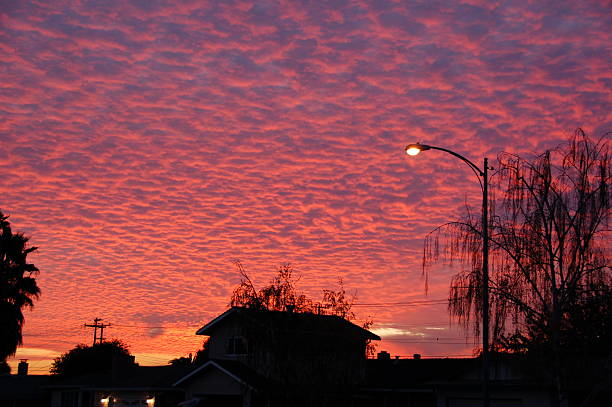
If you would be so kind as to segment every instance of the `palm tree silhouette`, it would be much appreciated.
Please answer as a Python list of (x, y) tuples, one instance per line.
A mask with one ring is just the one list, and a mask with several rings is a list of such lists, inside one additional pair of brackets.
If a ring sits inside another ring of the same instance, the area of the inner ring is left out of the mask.
[(22, 344), (22, 330), (24, 322), (23, 308), (33, 307), (33, 300), (39, 297), (40, 291), (34, 276), (39, 271), (34, 265), (27, 262), (27, 255), (37, 249), (36, 247), (27, 247), (28, 238), (20, 233), (13, 233), (7, 216), (0, 211), (0, 363), (10, 356), (14, 355), (18, 346)]

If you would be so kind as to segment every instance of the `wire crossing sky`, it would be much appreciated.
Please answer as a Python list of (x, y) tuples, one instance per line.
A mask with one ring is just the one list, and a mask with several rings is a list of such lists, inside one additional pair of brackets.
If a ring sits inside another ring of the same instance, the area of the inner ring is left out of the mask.
[(27, 1), (11, 0), (0, 3), (0, 209), (9, 214), (14, 230), (24, 232), (39, 249), (31, 256), (40, 272), (41, 298), (26, 316), (24, 346), (16, 355), (36, 361), (39, 371), (49, 359), (79, 343), (89, 343), (93, 334), (82, 326), (97, 317), (116, 325), (105, 329), (105, 337), (125, 339), (142, 364), (157, 363), (195, 351), (202, 343), (195, 330), (226, 308), (240, 277), (232, 262), (239, 258), (257, 285), (266, 285), (280, 264), (290, 263), (302, 274), (298, 286), (316, 300), (341, 277), (350, 293), (357, 291), (358, 318), (374, 317), (374, 330), (385, 338), (379, 348), (395, 354), (451, 355), (471, 353), (472, 339), (460, 345), (431, 344), (421, 338), (463, 336), (447, 325), (431, 326), (431, 321), (449, 321), (444, 300), (454, 269), (434, 271), (427, 296), (421, 272), (422, 240), (433, 227), (479, 209), (479, 184), (464, 164), (433, 150), (411, 159), (402, 152), (407, 143), (422, 142), (454, 150), (479, 163), (504, 151), (529, 155), (556, 146), (581, 127), (596, 138), (611, 130), (611, 10), (609, 1), (271, 1)]

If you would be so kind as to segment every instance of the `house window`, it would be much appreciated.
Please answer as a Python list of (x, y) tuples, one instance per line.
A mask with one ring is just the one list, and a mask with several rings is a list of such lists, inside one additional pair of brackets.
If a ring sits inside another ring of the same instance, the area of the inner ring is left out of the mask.
[(241, 336), (232, 336), (227, 339), (226, 346), (226, 353), (229, 355), (242, 355), (247, 354), (248, 347), (247, 342), (245, 338)]

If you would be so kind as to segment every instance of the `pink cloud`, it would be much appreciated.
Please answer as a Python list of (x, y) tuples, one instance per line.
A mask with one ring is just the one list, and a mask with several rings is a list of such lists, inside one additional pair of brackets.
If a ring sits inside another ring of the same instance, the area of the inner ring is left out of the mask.
[[(25, 346), (61, 352), (91, 336), (81, 325), (99, 315), (118, 326), (108, 334), (127, 340), (135, 353), (185, 355), (200, 345), (193, 333), (198, 326), (224, 309), (238, 277), (231, 260), (241, 258), (260, 284), (267, 282), (276, 266), (290, 261), (302, 272), (304, 289), (315, 298), (341, 275), (349, 289), (358, 291), (359, 302), (400, 302), (416, 298), (445, 298), (452, 270), (442, 269), (432, 275), (429, 297), (425, 297), (420, 258), (423, 238), (434, 226), (465, 214), (465, 203), (478, 212), (478, 186), (463, 164), (435, 152), (408, 160), (401, 151), (408, 142), (421, 141), (457, 150), (479, 163), (485, 154), (492, 159), (501, 151), (528, 153), (557, 145), (579, 125), (595, 133), (610, 129), (610, 82), (607, 33), (609, 21), (607, 6), (594, 2), (556, 2), (550, 7), (512, 2), (463, 2), (452, 6), (426, 2), (360, 2), (303, 4), (289, 1), (181, 3), (158, 1), (109, 6), (102, 2), (55, 2), (51, 5), (24, 2), (2, 11), (0, 31), (0, 137), (1, 207), (40, 249), (33, 258), (40, 269), (41, 300), (26, 318)], [(431, 321), (448, 320), (444, 305), (407, 307), (358, 307), (361, 319), (370, 314), (383, 326), (417, 325), (422, 333)], [(382, 347), (399, 354), (457, 354), (472, 346), (383, 341)], [(52, 322), (59, 330), (40, 335)]]

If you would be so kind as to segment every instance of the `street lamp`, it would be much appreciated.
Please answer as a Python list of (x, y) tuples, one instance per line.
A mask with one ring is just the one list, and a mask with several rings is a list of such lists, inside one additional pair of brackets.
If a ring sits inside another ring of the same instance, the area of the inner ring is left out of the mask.
[(490, 402), (489, 387), (489, 282), (488, 262), (489, 250), (488, 225), (488, 158), (484, 158), (483, 170), (468, 159), (461, 155), (448, 149), (417, 143), (415, 144), (409, 144), (405, 149), (406, 153), (411, 156), (415, 156), (423, 151), (432, 150), (439, 150), (451, 154), (466, 163), (477, 176), (483, 193), (482, 202), (482, 237), (483, 241), (482, 264), (483, 291), (482, 296), (483, 322), (483, 332), (482, 337), (483, 349), (482, 353), (483, 385), (484, 406), (489, 407)]

